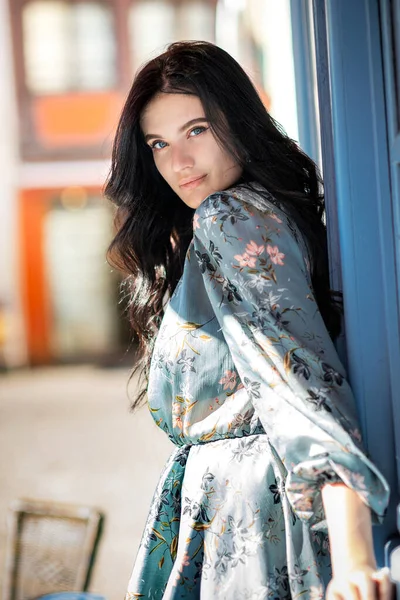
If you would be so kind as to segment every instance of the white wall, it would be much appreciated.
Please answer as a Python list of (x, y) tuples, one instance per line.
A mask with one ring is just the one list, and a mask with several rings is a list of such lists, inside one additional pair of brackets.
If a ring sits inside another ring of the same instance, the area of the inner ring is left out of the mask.
[(6, 365), (15, 366), (25, 363), (26, 359), (26, 344), (22, 317), (21, 298), (19, 279), (19, 265), (17, 227), (17, 179), (18, 157), (17, 114), (13, 73), (11, 42), (10, 20), (7, 0), (0, 0), (0, 120), (1, 126), (0, 149), (0, 303), (5, 304), (6, 316), (6, 340), (3, 352)]

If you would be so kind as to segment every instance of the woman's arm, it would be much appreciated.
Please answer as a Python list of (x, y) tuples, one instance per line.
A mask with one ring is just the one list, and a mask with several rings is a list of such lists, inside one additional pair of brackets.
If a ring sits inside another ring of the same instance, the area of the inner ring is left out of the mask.
[(393, 592), (388, 570), (376, 571), (377, 567), (374, 553), (370, 510), (361, 499), (358, 494), (344, 484), (326, 484), (322, 489), (322, 498), (326, 514), (330, 544), (333, 577), (327, 591), (326, 600), (343, 599), (348, 600), (390, 600)]

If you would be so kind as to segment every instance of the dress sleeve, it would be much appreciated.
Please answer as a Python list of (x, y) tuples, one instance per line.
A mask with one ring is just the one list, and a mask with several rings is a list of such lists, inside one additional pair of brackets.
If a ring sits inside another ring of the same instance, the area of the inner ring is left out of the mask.
[(320, 490), (326, 482), (342, 482), (356, 491), (371, 510), (373, 522), (382, 522), (389, 499), (389, 486), (379, 470), (368, 458), (362, 445), (353, 396), (343, 368), (314, 299), (305, 245), (299, 233), (283, 212), (271, 203), (267, 213), (225, 192), (211, 195), (196, 209), (193, 220), (195, 257), (202, 273), (206, 290), (240, 377), (272, 446), (286, 469), (286, 494), (297, 516), (317, 529), (326, 529), (326, 524)]

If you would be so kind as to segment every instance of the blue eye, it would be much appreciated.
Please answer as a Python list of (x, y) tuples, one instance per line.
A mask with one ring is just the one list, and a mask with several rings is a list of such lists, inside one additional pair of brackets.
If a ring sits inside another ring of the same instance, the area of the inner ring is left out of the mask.
[[(166, 142), (160, 141), (161, 140), (157, 140), (150, 144), (150, 147), (153, 149), (160, 150), (162, 149), (167, 145)], [(161, 147), (157, 147), (157, 144), (163, 144), (165, 145)]]
[(195, 134), (193, 135), (195, 136), (199, 135), (208, 129), (207, 127), (202, 126), (198, 126), (194, 128), (189, 132), (189, 135)]

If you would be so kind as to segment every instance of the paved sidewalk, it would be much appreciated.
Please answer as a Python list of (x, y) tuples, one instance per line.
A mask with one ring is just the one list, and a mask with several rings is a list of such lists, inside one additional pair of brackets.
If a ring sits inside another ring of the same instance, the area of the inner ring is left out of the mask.
[(88, 504), (100, 507), (106, 514), (106, 523), (95, 566), (90, 591), (103, 594), (110, 600), (122, 600), (156, 483), (166, 459), (173, 448), (166, 436), (156, 426), (145, 407), (135, 414), (130, 413), (126, 389), (129, 373), (128, 369), (102, 369), (88, 365), (18, 371), (0, 376), (0, 567), (3, 572), (6, 529), (6, 511), (11, 501), (19, 497), (27, 497)]

